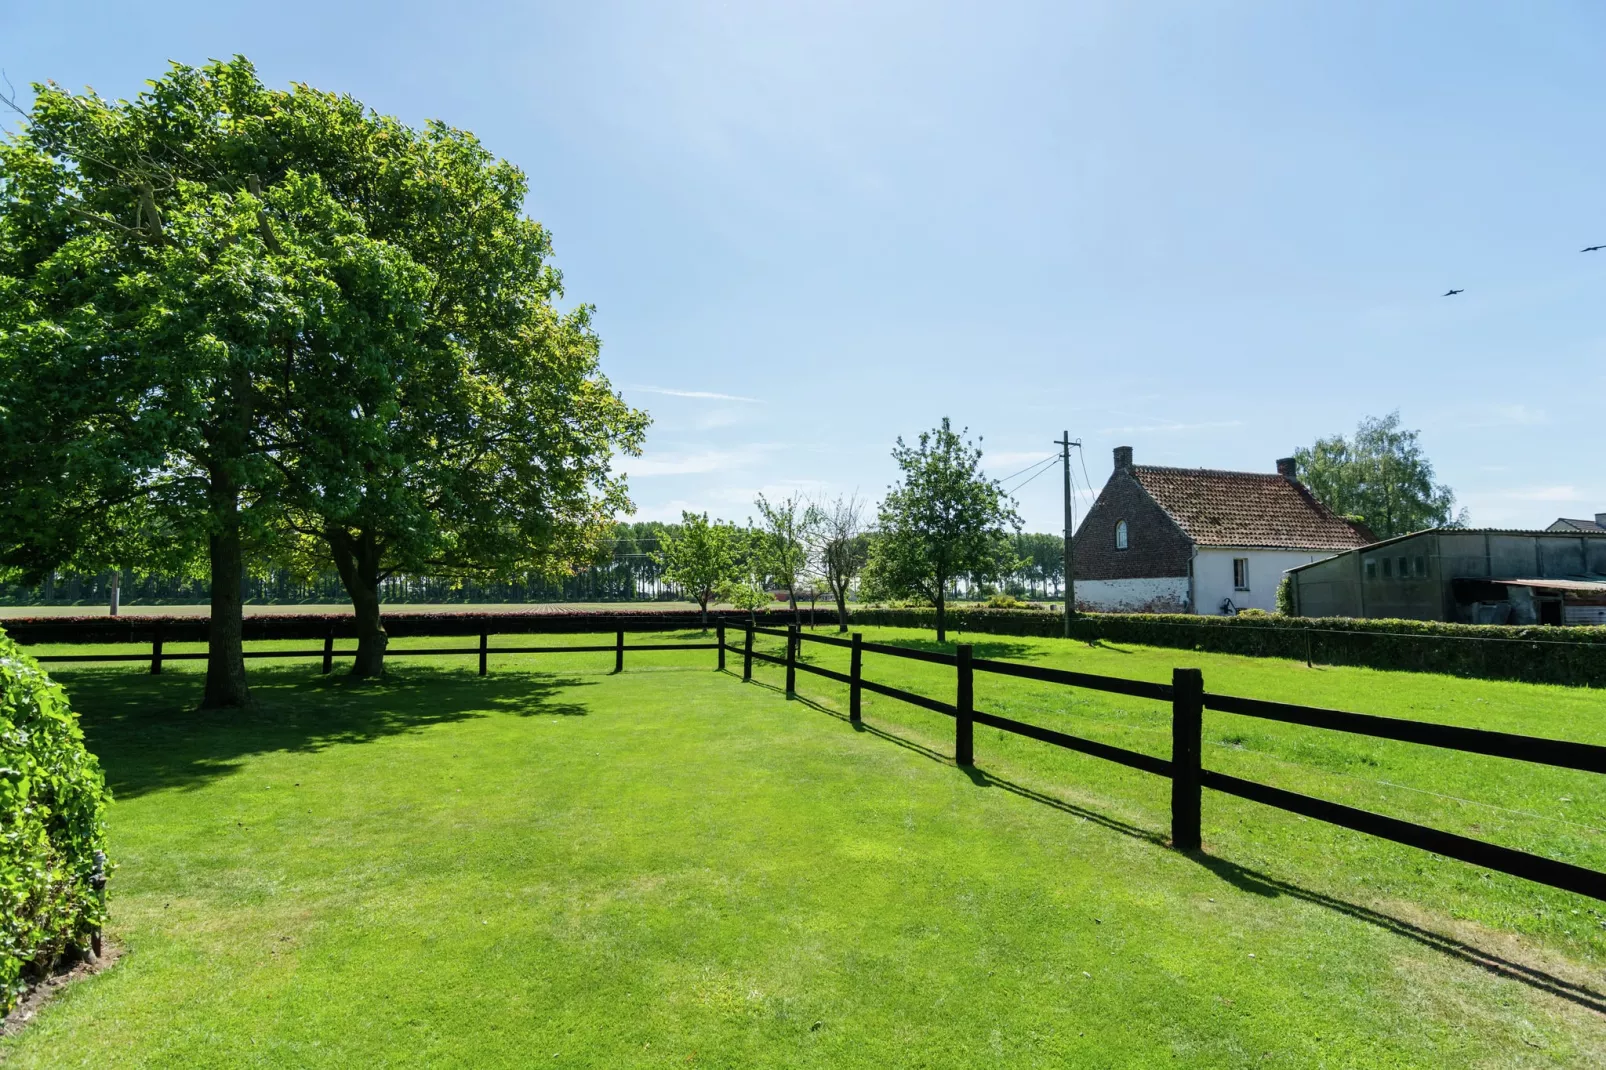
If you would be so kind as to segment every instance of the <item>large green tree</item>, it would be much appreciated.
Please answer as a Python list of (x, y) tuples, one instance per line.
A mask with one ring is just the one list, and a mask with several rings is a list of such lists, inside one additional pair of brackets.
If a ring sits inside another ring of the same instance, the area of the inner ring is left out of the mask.
[(176, 66), (131, 103), (39, 86), (25, 129), (0, 149), (0, 492), (0, 555), (35, 571), (59, 562), (128, 564), (141, 547), (159, 546), (171, 560), (200, 554), (210, 562), (212, 605), (205, 706), (238, 705), (248, 700), (240, 643), (240, 589), (246, 555), (281, 556), (321, 539), (351, 593), (362, 633), (359, 673), (383, 667), (377, 584), (390, 569), (496, 572), (523, 566), (555, 570), (586, 555), (625, 496), (608, 465), (613, 450), (634, 451), (644, 425), (599, 376), (587, 308), (561, 315), (552, 304), (561, 291), (545, 230), (520, 216), (524, 176), (488, 155), (470, 136), (437, 124), (416, 132), (349, 99), (300, 86), (270, 91), (239, 58), (198, 68)]
[(9, 563), (37, 570), (59, 563), (123, 563), (157, 545), (169, 563), (204, 554), (211, 574), (212, 609), (204, 706), (241, 705), (248, 699), (241, 645), (241, 594), (246, 552), (269, 541), (285, 483), (273, 454), (284, 449), (282, 412), (296, 389), (299, 354), (337, 347), (361, 360), (405, 345), (424, 278), (405, 256), (364, 234), (360, 219), (343, 210), (316, 173), (288, 172), (265, 186), (253, 160), (229, 160), (229, 138), (218, 132), (255, 82), (236, 66), (206, 76), (180, 68), (130, 104), (39, 86), (26, 128), (0, 148), (0, 468), (0, 549)]
[(865, 580), (874, 591), (897, 596), (919, 596), (935, 605), (938, 642), (946, 641), (945, 603), (952, 580), (965, 574), (978, 583), (989, 582), (1013, 569), (1016, 563), (1008, 536), (1021, 527), (1012, 502), (997, 481), (988, 479), (980, 472), (981, 449), (953, 430), (945, 417), (938, 428), (922, 433), (912, 446), (899, 437), (892, 454), (902, 473), (900, 482), (891, 488), (880, 506), (877, 535), (872, 542)]
[(1465, 524), (1466, 510), (1456, 511), (1454, 494), (1449, 486), (1435, 482), (1434, 468), (1419, 443), (1420, 431), (1404, 429), (1397, 410), (1384, 417), (1362, 418), (1352, 439), (1341, 435), (1318, 439), (1313, 446), (1295, 451), (1301, 480), (1318, 500), (1339, 514), (1360, 521), (1380, 540), (1429, 528)]
[(617, 512), (629, 508), (623, 481), (611, 474), (612, 455), (638, 452), (647, 417), (627, 407), (601, 374), (589, 306), (560, 313), (561, 276), (549, 263), (551, 235), (521, 214), (528, 184), (520, 170), (486, 152), (470, 135), (435, 123), (414, 132), (345, 99), (321, 98), (347, 131), (343, 142), (365, 146), (347, 156), (369, 171), (366, 182), (352, 181), (351, 197), (363, 204), (371, 230), (427, 271), (430, 285), (409, 359), (375, 376), (360, 367), (329, 368), (361, 403), (310, 408), (294, 437), (310, 445), (290, 473), (293, 527), (326, 544), (356, 609), (359, 640), (356, 674), (381, 672), (385, 638), (378, 609), (379, 584), (393, 572), (484, 578), (512, 572), (558, 573), (596, 561)]

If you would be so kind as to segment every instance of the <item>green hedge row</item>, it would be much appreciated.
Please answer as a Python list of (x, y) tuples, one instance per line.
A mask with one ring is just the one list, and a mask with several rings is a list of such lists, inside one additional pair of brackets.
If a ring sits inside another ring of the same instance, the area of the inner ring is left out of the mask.
[(105, 847), (105, 812), (111, 797), (97, 759), (85, 748), (82, 731), (63, 691), (0, 630), (0, 1010), (9, 1010), (31, 982), (47, 972), (65, 953), (86, 948), (104, 922), (104, 900), (97, 886), (97, 856)]
[[(1483, 626), (1406, 620), (1264, 616), (1208, 617), (1173, 614), (1085, 614), (1072, 621), (1072, 637), (1085, 641), (1104, 641), (1224, 653), (1311, 660), (1319, 663), (1583, 686), (1606, 686), (1606, 627)], [(947, 628), (989, 634), (1053, 637), (1063, 635), (1063, 619), (1058, 613), (964, 607), (947, 609)], [(935, 611), (928, 609), (865, 609), (852, 612), (853, 622), (866, 625), (935, 628)]]

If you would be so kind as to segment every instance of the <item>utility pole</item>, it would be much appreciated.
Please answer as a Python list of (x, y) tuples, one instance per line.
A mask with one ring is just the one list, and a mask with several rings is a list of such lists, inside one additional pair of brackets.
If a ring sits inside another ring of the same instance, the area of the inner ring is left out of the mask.
[(1080, 440), (1070, 440), (1068, 430), (1062, 432), (1062, 439), (1054, 442), (1061, 447), (1063, 468), (1064, 517), (1064, 571), (1065, 575), (1063, 587), (1065, 598), (1064, 623), (1064, 634), (1067, 639), (1071, 634), (1071, 620), (1075, 614), (1073, 528), (1073, 506), (1069, 449), (1073, 446), (1081, 447)]

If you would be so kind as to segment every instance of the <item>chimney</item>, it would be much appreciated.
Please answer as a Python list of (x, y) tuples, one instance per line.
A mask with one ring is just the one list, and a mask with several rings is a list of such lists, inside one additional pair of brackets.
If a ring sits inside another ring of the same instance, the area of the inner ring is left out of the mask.
[(1115, 469), (1118, 471), (1130, 469), (1133, 465), (1133, 449), (1129, 446), (1116, 446), (1113, 452)]
[(1294, 457), (1287, 457), (1276, 460), (1276, 469), (1278, 474), (1290, 480), (1297, 480), (1297, 463)]
[(1606, 527), (1606, 513), (1595, 513), (1595, 521), (1598, 526)]

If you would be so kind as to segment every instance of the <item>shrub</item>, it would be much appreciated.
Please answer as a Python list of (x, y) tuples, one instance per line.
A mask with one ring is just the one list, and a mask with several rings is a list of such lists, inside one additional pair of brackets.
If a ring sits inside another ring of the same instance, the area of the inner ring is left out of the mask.
[(998, 593), (989, 597), (986, 602), (986, 607), (994, 609), (1014, 609), (1023, 608), (1023, 604), (1013, 595), (1005, 593)]
[(1292, 581), (1291, 577), (1284, 575), (1277, 588), (1275, 597), (1276, 603), (1276, 611), (1279, 615), (1291, 617), (1295, 615)]
[(104, 922), (104, 901), (97, 885), (97, 855), (104, 860), (104, 814), (110, 799), (98, 761), (85, 747), (81, 731), (64, 692), (0, 630), (0, 831), (0, 1008), (9, 1009), (31, 980), (49, 970), (66, 952), (84, 948)]
[(1241, 617), (1254, 618), (1265, 618), (1271, 616), (1267, 611), (1253, 607), (1248, 607), (1238, 611), (1236, 615)]

